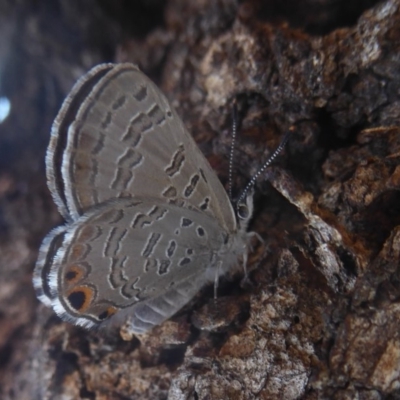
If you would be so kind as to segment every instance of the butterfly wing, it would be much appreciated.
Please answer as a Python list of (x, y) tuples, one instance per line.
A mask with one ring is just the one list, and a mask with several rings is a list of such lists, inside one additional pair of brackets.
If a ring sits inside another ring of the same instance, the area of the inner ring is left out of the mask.
[(116, 323), (132, 316), (132, 329), (138, 332), (147, 330), (167, 319), (189, 301), (209, 279), (214, 277), (221, 252), (229, 237), (216, 220), (198, 211), (185, 209), (156, 199), (152, 200), (136, 198), (114, 200), (88, 211), (74, 222), (49, 234), (42, 247), (36, 268), (34, 282), (40, 298), (52, 305), (57, 314), (67, 321), (87, 327), (98, 326), (107, 322)]
[(231, 232), (237, 228), (233, 210), (225, 190), (207, 161), (184, 126), (180, 118), (156, 85), (152, 82), (132, 64), (104, 64), (94, 68), (77, 83), (66, 100), (54, 124), (46, 161), (49, 186), (63, 216), (73, 221), (91, 207), (113, 198), (134, 196), (160, 199), (190, 208), (196, 208), (217, 219), (222, 226)]

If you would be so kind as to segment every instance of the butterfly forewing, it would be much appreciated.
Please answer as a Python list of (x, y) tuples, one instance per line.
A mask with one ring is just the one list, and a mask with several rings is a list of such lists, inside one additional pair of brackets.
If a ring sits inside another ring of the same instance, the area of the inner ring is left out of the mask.
[[(198, 208), (206, 214), (217, 218), (221, 225), (231, 232), (235, 231), (236, 223), (233, 210), (223, 187), (174, 110), (159, 89), (142, 73), (133, 64), (121, 64), (113, 66), (108, 65), (96, 67), (96, 74), (92, 71), (78, 83), (78, 89), (73, 89), (73, 96), (82, 99), (82, 105), (77, 109), (74, 101), (67, 101), (60, 113), (68, 116), (68, 130), (65, 122), (56, 124), (52, 136), (66, 135), (65, 139), (58, 139), (58, 146), (49, 147), (49, 163), (49, 179), (60, 200), (62, 210), (64, 203), (71, 220), (75, 220), (91, 207), (113, 198), (134, 196), (155, 198), (189, 207)], [(87, 81), (95, 83), (89, 94)], [(63, 183), (54, 184), (54, 180), (58, 180), (61, 175)]]
[(67, 220), (71, 220), (71, 216), (68, 209), (65, 191), (65, 183), (62, 174), (62, 164), (68, 136), (68, 130), (70, 125), (75, 119), (82, 102), (92, 90), (93, 86), (115, 65), (112, 64), (101, 64), (88, 72), (85, 76), (78, 80), (64, 102), (53, 124), (50, 141), (47, 151), (46, 158), (46, 169), (48, 180), (48, 185), (51, 192), (61, 214)]

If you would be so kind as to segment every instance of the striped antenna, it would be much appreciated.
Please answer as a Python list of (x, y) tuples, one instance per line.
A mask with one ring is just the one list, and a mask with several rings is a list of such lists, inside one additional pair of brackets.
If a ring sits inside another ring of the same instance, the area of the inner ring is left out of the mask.
[(229, 198), (232, 199), (232, 193), (233, 177), (232, 179), (233, 171), (233, 167), (234, 155), (236, 143), (237, 128), (238, 122), (238, 118), (237, 105), (236, 98), (233, 103), (232, 114), (232, 138), (230, 151), (229, 162), (229, 169), (228, 186), (228, 190)]
[(263, 173), (268, 166), (272, 163), (282, 150), (286, 144), (296, 127), (291, 126), (286, 133), (283, 138), (281, 142), (275, 150), (266, 161), (262, 167), (257, 171), (248, 183), (245, 188), (242, 192), (238, 199), (237, 204), (237, 208), (241, 205), (248, 192), (254, 185), (259, 176)]

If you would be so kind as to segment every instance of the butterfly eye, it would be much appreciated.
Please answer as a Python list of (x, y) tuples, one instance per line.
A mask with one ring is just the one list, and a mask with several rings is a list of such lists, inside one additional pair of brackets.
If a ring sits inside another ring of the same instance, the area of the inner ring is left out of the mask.
[(242, 220), (246, 220), (249, 219), (250, 213), (249, 207), (245, 204), (242, 203), (237, 206), (237, 214), (238, 218)]

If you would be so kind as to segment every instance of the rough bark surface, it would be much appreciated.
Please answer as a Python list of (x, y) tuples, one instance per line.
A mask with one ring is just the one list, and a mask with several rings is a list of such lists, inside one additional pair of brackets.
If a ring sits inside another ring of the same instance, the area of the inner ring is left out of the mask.
[[(174, 0), (164, 1), (58, 0), (50, 1), (0, 0), (0, 95), (11, 100), (11, 113), (0, 126), (0, 399), (235, 399), (395, 399), (400, 397), (400, 1), (317, 0), (294, 1)], [(237, 100), (241, 123), (236, 161), (235, 190), (237, 194), (292, 124), (296, 129), (280, 159), (256, 182), (256, 210), (250, 229), (260, 234), (265, 243), (256, 243), (249, 261), (249, 281), (241, 285), (242, 273), (221, 282), (218, 305), (213, 304), (211, 288), (206, 288), (178, 315), (139, 339), (123, 332), (91, 333), (60, 321), (52, 311), (37, 303), (30, 279), (42, 237), (54, 226), (62, 223), (45, 184), (44, 156), (52, 121), (72, 83), (93, 65), (112, 60), (136, 62), (165, 92), (224, 183), (227, 179), (232, 100)]]

